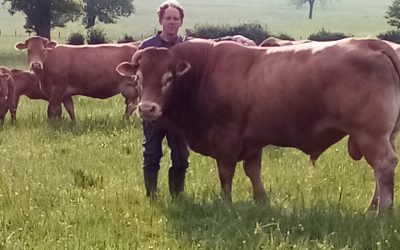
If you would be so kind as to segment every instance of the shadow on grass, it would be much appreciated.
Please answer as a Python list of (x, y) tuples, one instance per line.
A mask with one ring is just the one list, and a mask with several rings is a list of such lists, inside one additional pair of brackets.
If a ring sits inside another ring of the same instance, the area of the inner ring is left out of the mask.
[(251, 202), (241, 202), (230, 204), (219, 200), (215, 201), (198, 203), (189, 198), (184, 197), (180, 200), (170, 203), (158, 204), (169, 221), (169, 227), (173, 235), (187, 244), (203, 249), (292, 249), (296, 248), (321, 249), (400, 249), (400, 223), (396, 214), (385, 217), (378, 217), (360, 212), (347, 211), (332, 204), (318, 204), (308, 208), (296, 208), (292, 209), (276, 206), (261, 206), (255, 205)]

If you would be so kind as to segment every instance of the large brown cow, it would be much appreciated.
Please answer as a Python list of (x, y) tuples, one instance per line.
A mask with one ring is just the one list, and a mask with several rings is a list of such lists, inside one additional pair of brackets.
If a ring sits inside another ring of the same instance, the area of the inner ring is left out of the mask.
[(266, 196), (260, 176), (262, 148), (269, 144), (300, 149), (315, 160), (329, 147), (349, 134), (348, 150), (351, 157), (356, 160), (364, 157), (374, 170), (376, 185), (370, 209), (387, 209), (393, 206), (394, 173), (397, 162), (395, 140), (400, 125), (399, 118), (400, 106), (399, 59), (392, 48), (383, 42), (375, 39), (345, 39), (340, 41), (265, 48), (257, 47), (247, 47), (228, 42), (215, 43), (202, 40), (195, 40), (178, 45), (169, 50), (158, 48), (148, 48), (135, 54), (131, 63), (121, 63), (117, 69), (122, 75), (135, 76), (140, 94), (139, 113), (143, 119), (160, 119), (183, 132), (192, 150), (216, 159), (223, 193), (226, 198), (231, 198), (232, 180), (237, 162), (243, 160), (245, 172), (251, 180), (255, 201), (263, 201)]
[(75, 117), (71, 95), (82, 95), (97, 98), (108, 98), (120, 93), (125, 97), (126, 103), (125, 117), (128, 118), (132, 113), (136, 107), (137, 93), (135, 89), (131, 84), (129, 79), (125, 79), (115, 72), (115, 67), (120, 63), (124, 61), (129, 61), (136, 50), (138, 46), (131, 44), (119, 44), (85, 45), (78, 46), (66, 45), (57, 45), (56, 42), (40, 37), (32, 37), (27, 39), (22, 43), (18, 43), (14, 46), (20, 50), (27, 49), (30, 68), (39, 76), (42, 90), (49, 99), (48, 116), (51, 119), (56, 117), (64, 100), (70, 100), (72, 101), (63, 104), (69, 105), (68, 112), (73, 121)]
[(11, 99), (12, 101), (13, 93), (13, 86), (11, 80), (11, 74), (9, 69), (4, 67), (0, 67), (0, 123), (3, 124), (6, 113), (8, 109), (8, 104)]

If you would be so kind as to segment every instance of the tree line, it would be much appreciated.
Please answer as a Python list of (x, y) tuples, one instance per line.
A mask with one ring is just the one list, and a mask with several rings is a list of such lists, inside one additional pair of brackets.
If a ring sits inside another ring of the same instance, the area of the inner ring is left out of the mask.
[(80, 20), (87, 30), (93, 27), (97, 21), (105, 23), (115, 23), (118, 18), (122, 16), (130, 16), (134, 11), (133, 0), (50, 0), (3, 0), (2, 5), (6, 6), (10, 14), (13, 15), (17, 12), (21, 12), (26, 15), (24, 28), (28, 32), (34, 32), (38, 35), (50, 39), (50, 30), (56, 27), (65, 27), (66, 22)]

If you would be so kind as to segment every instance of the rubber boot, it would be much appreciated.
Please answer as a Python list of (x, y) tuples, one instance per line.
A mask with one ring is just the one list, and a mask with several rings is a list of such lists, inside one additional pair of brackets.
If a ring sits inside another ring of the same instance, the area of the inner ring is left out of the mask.
[(170, 194), (173, 199), (178, 198), (182, 193), (184, 189), (185, 174), (186, 172), (184, 168), (184, 170), (180, 169), (170, 168), (169, 171), (169, 188)]
[(151, 199), (156, 199), (157, 186), (157, 182), (158, 172), (152, 171), (144, 170), (144, 179), (146, 191), (146, 196), (150, 198)]

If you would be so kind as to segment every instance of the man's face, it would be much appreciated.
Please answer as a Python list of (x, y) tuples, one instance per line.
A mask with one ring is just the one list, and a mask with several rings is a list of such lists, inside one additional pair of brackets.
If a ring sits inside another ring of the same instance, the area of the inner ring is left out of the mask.
[(182, 20), (180, 15), (179, 10), (173, 7), (168, 7), (165, 11), (163, 16), (160, 22), (163, 28), (163, 33), (171, 35), (177, 35), (178, 31), (182, 24)]

